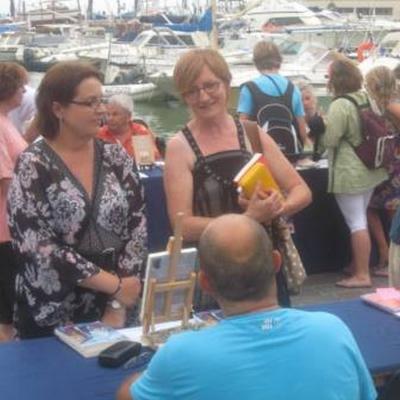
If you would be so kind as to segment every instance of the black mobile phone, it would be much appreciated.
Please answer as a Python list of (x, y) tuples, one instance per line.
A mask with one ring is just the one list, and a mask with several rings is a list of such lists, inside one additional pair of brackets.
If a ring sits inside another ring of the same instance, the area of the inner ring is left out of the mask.
[(142, 346), (142, 344), (138, 342), (130, 341), (126, 341), (128, 340), (118, 342), (105, 349), (99, 354), (98, 359), (99, 364), (104, 367), (108, 367), (113, 368), (118, 367), (122, 365), (128, 360), (140, 354)]

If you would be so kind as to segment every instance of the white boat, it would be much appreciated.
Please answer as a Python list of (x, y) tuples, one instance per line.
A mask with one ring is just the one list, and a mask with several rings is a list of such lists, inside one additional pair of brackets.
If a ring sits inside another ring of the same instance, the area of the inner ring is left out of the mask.
[(129, 66), (144, 63), (149, 66), (154, 62), (156, 66), (160, 66), (161, 62), (173, 64), (180, 52), (184, 51), (190, 48), (208, 46), (209, 42), (207, 34), (203, 32), (178, 32), (165, 27), (158, 27), (141, 32), (134, 41), (128, 44), (115, 42), (111, 42), (108, 47), (98, 51), (93, 51), (87, 50), (77, 52), (79, 58), (98, 60), (108, 60), (109, 63), (121, 66)]
[(371, 52), (370, 56), (368, 57), (359, 64), (359, 68), (364, 75), (371, 69), (377, 66), (385, 66), (393, 70), (395, 68), (400, 65), (400, 32), (393, 32), (386, 35), (375, 49), (375, 50)]
[(103, 85), (104, 95), (110, 96), (116, 94), (126, 94), (132, 97), (134, 101), (143, 102), (150, 101), (163, 95), (163, 94), (157, 86), (152, 83), (139, 83), (137, 84), (109, 85)]
[[(41, 0), (40, 3), (40, 7), (38, 8), (31, 9), (25, 12), (18, 14), (18, 18), (29, 21), (31, 25), (36, 25), (46, 23), (75, 23), (83, 19), (82, 15), (79, 9), (72, 9), (62, 4), (61, 5), (62, 1), (58, 0), (45, 1)], [(48, 3), (48, 4), (44, 6), (44, 3)]]
[(285, 33), (290, 35), (297, 40), (312, 43), (318, 42), (331, 49), (342, 49), (350, 52), (355, 50), (359, 45), (369, 37), (373, 38), (375, 42), (379, 42), (385, 34), (400, 29), (400, 22), (377, 18), (373, 16), (360, 19), (350, 16), (344, 16), (333, 12), (316, 13), (301, 4), (284, 0), (276, 0), (272, 1), (260, 0), (257, 7), (248, 6), (239, 17), (247, 22), (246, 31), (256, 31), (270, 34)]
[(15, 31), (13, 32), (7, 32), (3, 33), (0, 37), (0, 61), (7, 61), (23, 63), (24, 59), (24, 52), (25, 46), (32, 43), (35, 33), (27, 31)]
[(321, 21), (313, 11), (301, 4), (293, 1), (281, 0), (268, 1), (266, 0), (261, 0), (249, 5), (243, 12), (243, 19), (248, 22), (252, 29), (272, 32), (277, 31), (289, 26), (314, 26), (321, 25)]

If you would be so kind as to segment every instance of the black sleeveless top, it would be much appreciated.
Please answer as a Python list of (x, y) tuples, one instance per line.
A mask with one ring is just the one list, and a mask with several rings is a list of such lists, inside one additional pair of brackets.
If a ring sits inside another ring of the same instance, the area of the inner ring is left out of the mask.
[(242, 211), (238, 203), (238, 194), (233, 182), (234, 177), (248, 160), (253, 156), (246, 148), (243, 126), (240, 121), (235, 119), (240, 149), (230, 150), (214, 153), (204, 157), (191, 132), (187, 126), (182, 131), (184, 135), (195, 155), (196, 159), (193, 170), (193, 215), (207, 217), (216, 217), (228, 213), (240, 213)]

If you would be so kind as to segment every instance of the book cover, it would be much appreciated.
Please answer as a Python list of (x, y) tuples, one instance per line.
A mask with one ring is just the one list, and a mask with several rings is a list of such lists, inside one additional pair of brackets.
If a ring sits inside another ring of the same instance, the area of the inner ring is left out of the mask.
[(141, 166), (142, 165), (146, 166), (154, 164), (155, 160), (152, 138), (148, 135), (138, 135), (136, 136), (132, 136), (131, 141), (132, 139), (132, 145), (134, 152), (134, 157), (137, 164)]
[(393, 288), (381, 288), (376, 290), (376, 292), (367, 294), (361, 295), (361, 299), (369, 304), (388, 312), (394, 314), (400, 313), (400, 291)]
[(71, 324), (56, 328), (54, 332), (57, 337), (78, 352), (85, 357), (93, 357), (98, 355), (103, 350), (113, 344), (122, 340), (127, 340), (127, 338), (117, 330), (99, 321), (77, 324)]
[(241, 189), (246, 197), (250, 198), (252, 195), (258, 182), (260, 182), (262, 189), (267, 190), (275, 190), (280, 192), (279, 187), (271, 173), (262, 154), (260, 153), (255, 153), (251, 159), (246, 163), (233, 179), (234, 183)]
[[(160, 283), (166, 282), (168, 277), (169, 253), (166, 251), (149, 254), (147, 261), (146, 274), (144, 282), (143, 299), (147, 299), (147, 293), (150, 280), (154, 278)], [(186, 249), (182, 249), (180, 258), (177, 266), (175, 279), (176, 281), (189, 279), (191, 273), (195, 271), (195, 268), (197, 256), (197, 249), (193, 248), (188, 248)], [(182, 289), (177, 289), (173, 291), (172, 302), (172, 314), (180, 315), (183, 309), (186, 291)], [(155, 297), (154, 307), (153, 311), (155, 316), (162, 315), (165, 307), (166, 293), (157, 293)], [(142, 300), (140, 316), (141, 320), (143, 320), (145, 308), (145, 301)]]

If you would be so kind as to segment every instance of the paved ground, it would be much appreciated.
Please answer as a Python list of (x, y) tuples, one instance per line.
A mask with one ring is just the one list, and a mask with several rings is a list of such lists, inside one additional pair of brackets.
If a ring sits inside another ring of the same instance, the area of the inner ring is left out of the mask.
[(343, 274), (334, 272), (336, 273), (327, 273), (310, 275), (307, 279), (300, 294), (291, 297), (293, 306), (310, 304), (325, 303), (345, 300), (359, 297), (362, 294), (374, 291), (374, 288), (381, 287), (388, 287), (388, 282), (387, 278), (377, 277), (373, 277), (373, 288), (363, 289), (353, 289), (339, 288), (335, 286), (335, 282), (344, 278)]

